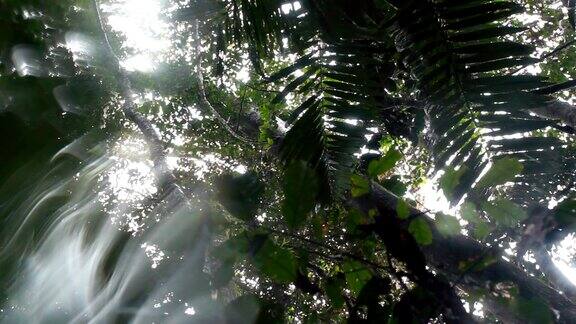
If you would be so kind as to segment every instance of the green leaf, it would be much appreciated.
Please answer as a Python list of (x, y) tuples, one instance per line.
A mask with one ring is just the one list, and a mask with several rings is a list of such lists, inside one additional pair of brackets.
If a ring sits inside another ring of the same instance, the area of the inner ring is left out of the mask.
[(328, 278), (324, 284), (324, 290), (327, 296), (332, 304), (333, 308), (338, 309), (343, 306), (345, 301), (343, 297), (343, 293), (342, 291), (343, 287), (343, 283), (339, 278), (335, 277), (330, 277), (332, 278)]
[(411, 221), (409, 225), (408, 230), (413, 236), (420, 245), (428, 245), (432, 243), (433, 237), (431, 230), (427, 222), (421, 216)]
[(356, 198), (364, 195), (369, 193), (370, 191), (370, 184), (369, 180), (359, 175), (354, 174), (350, 177), (352, 186), (351, 191), (352, 197)]
[(303, 112), (311, 107), (315, 108), (316, 107), (320, 104), (320, 100), (317, 100), (318, 97), (315, 95), (313, 96), (312, 96), (306, 100), (299, 106), (291, 112), (289, 116), (286, 120), (286, 123), (290, 125), (294, 123), (302, 113)]
[(447, 236), (451, 236), (456, 235), (460, 233), (461, 227), (459, 223), (457, 218), (443, 213), (436, 213), (436, 226), (438, 230), (442, 235)]
[(391, 149), (394, 144), (394, 140), (395, 141), (393, 137), (387, 135), (382, 137), (379, 142), (380, 146), (380, 151), (383, 152), (387, 152)]
[(479, 181), (476, 187), (479, 188), (484, 188), (491, 187), (502, 184), (506, 182), (514, 180), (515, 177), (523, 171), (523, 165), (518, 160), (511, 158), (504, 158), (502, 159), (496, 160), (492, 166), (489, 170)]
[(559, 224), (566, 225), (570, 225), (576, 221), (576, 199), (567, 199), (559, 204), (554, 210), (554, 215)]
[(292, 92), (299, 86), (303, 83), (310, 78), (311, 75), (315, 73), (318, 69), (319, 68), (314, 66), (309, 69), (302, 75), (296, 78), (292, 81), (279, 93), (274, 97), (270, 103), (271, 105), (275, 105), (281, 103), (285, 98), (288, 93)]
[(499, 225), (509, 227), (515, 226), (516, 225), (527, 217), (525, 211), (511, 201), (506, 199), (501, 198), (491, 202), (484, 202), (482, 205), (483, 210), (487, 212), (490, 217)]
[(296, 280), (297, 272), (297, 263), (296, 258), (291, 251), (276, 245), (268, 238), (264, 243), (261, 248), (257, 250), (253, 257), (253, 263), (262, 273), (271, 278), (271, 279), (280, 283), (290, 283)]
[(237, 236), (231, 238), (214, 249), (213, 254), (216, 258), (220, 259), (223, 262), (234, 262), (237, 258), (242, 257), (249, 252), (249, 241), (247, 233), (243, 232)]
[(302, 161), (293, 161), (284, 173), (284, 181), (283, 186), (285, 197), (282, 206), (282, 211), (285, 221), (291, 229), (295, 229), (302, 225), (306, 220), (308, 215), (314, 208), (319, 188), (319, 183), (315, 171)]
[(467, 201), (462, 204), (462, 205), (460, 209), (460, 214), (462, 218), (463, 219), (471, 223), (476, 223), (480, 221), (481, 220), (476, 210), (476, 206), (472, 203)]
[(237, 298), (232, 301), (226, 306), (224, 310), (224, 314), (226, 318), (226, 323), (240, 323), (240, 319), (249, 323), (254, 323), (258, 317), (260, 310), (260, 303), (257, 297), (250, 295), (245, 295)]
[(248, 221), (255, 217), (257, 211), (261, 196), (264, 191), (264, 186), (257, 176), (255, 172), (248, 172), (244, 174), (236, 174), (232, 175), (228, 174), (221, 176), (216, 182), (218, 189), (218, 197), (224, 207), (235, 217), (244, 221)]
[(474, 226), (473, 237), (479, 240), (483, 240), (490, 232), (491, 228), (487, 222), (482, 221), (477, 223)]
[(455, 188), (459, 185), (461, 176), (466, 172), (467, 168), (466, 166), (463, 166), (457, 170), (455, 170), (452, 168), (448, 168), (445, 172), (441, 177), (439, 181), (440, 188), (442, 189), (445, 195), (448, 199), (452, 199), (454, 192)]
[(372, 274), (369, 269), (365, 267), (361, 262), (349, 260), (343, 264), (343, 268), (348, 288), (349, 288), (356, 297), (360, 292), (366, 283), (372, 278)]
[(514, 308), (521, 318), (522, 318), (528, 323), (541, 324), (554, 323), (554, 315), (550, 309), (541, 299), (537, 298), (533, 298), (529, 299), (520, 297), (516, 297), (513, 302)]
[(234, 262), (229, 261), (223, 262), (221, 266), (213, 273), (212, 278), (212, 288), (217, 289), (221, 288), (225, 286), (230, 282), (234, 275)]
[(270, 83), (273, 83), (289, 75), (297, 70), (302, 68), (308, 65), (315, 60), (311, 56), (315, 53), (310, 53), (303, 56), (297, 60), (293, 64), (282, 69), (278, 71), (269, 77), (266, 81)]
[(369, 221), (368, 220), (365, 214), (359, 210), (354, 208), (347, 214), (345, 218), (346, 230), (350, 233), (355, 233), (358, 226), (358, 225), (365, 224)]
[(370, 178), (375, 178), (384, 173), (392, 169), (396, 164), (402, 157), (402, 154), (396, 150), (392, 149), (387, 152), (387, 154), (379, 159), (371, 161), (368, 167), (368, 174)]
[(399, 176), (395, 175), (379, 183), (382, 185), (382, 186), (398, 196), (402, 196), (406, 193), (407, 189), (407, 186), (401, 181)]
[(402, 199), (398, 199), (396, 207), (397, 218), (398, 217), (401, 219), (406, 219), (409, 217), (410, 213), (410, 207), (407, 203), (407, 202)]

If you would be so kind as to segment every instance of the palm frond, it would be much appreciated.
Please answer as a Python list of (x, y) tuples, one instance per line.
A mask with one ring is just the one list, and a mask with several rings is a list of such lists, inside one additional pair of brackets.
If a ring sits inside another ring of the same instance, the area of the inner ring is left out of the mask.
[[(230, 46), (234, 46), (238, 49), (245, 49), (255, 71), (265, 78), (262, 60), (271, 59), (278, 53), (287, 51), (301, 53), (314, 43), (310, 39), (316, 35), (316, 24), (309, 19), (301, 17), (302, 9), (284, 1), (232, 0), (217, 1), (211, 0), (197, 0), (188, 7), (178, 10), (174, 15), (176, 20), (187, 21), (199, 20), (203, 22), (203, 34), (212, 36), (213, 41), (208, 43), (210, 53), (216, 53), (214, 58), (217, 74), (221, 74), (224, 70), (225, 63), (223, 57), (229, 52)], [(285, 13), (282, 8), (283, 5), (292, 5), (291, 10)]]
[[(552, 86), (543, 77), (528, 75), (509, 75), (513, 68), (533, 61), (533, 47), (506, 40), (523, 29), (506, 26), (505, 19), (522, 11), (522, 7), (514, 2), (484, 0), (463, 2), (450, 0), (438, 1), (416, 0), (412, 1), (390, 1), (399, 9), (389, 27), (403, 62), (417, 82), (419, 94), (428, 104), (426, 108), (433, 143), (431, 147), (438, 170), (447, 167), (466, 168), (452, 200), (457, 201), (468, 192), (492, 156), (500, 157), (547, 149), (554, 147), (560, 159), (567, 158), (566, 146), (557, 138), (540, 136), (509, 138), (520, 133), (527, 133), (552, 127), (558, 123), (532, 115), (529, 111), (545, 105), (553, 99), (539, 90)], [(518, 179), (519, 184), (531, 180), (528, 169)]]
[[(387, 102), (382, 97), (383, 82), (373, 79), (374, 75), (385, 80), (384, 73), (374, 73), (389, 63), (376, 60), (372, 55), (358, 54), (317, 54), (308, 59), (309, 64), (301, 76), (288, 83), (285, 88), (273, 101), (280, 102), (288, 92), (296, 91), (301, 87), (305, 87), (304, 80), (315, 80), (310, 92), (310, 96), (291, 112), (286, 121), (292, 125), (284, 140), (281, 150), (282, 159), (287, 163), (297, 160), (305, 161), (315, 168), (329, 192), (339, 193), (348, 188), (348, 181), (357, 161), (354, 156), (366, 142), (364, 137), (366, 124), (376, 119), (376, 112)], [(332, 53), (343, 43), (335, 46), (329, 46), (328, 52)], [(278, 72), (279, 75), (285, 75), (287, 70), (293, 70), (292, 66)], [(345, 44), (349, 48), (353, 48), (355, 44)], [(294, 64), (300, 66), (303, 61), (298, 61)], [(271, 79), (277, 79), (277, 75), (273, 75)], [(389, 69), (389, 78), (393, 69)]]
[[(265, 78), (269, 82), (285, 84), (284, 88), (272, 101), (273, 105), (281, 104), (290, 92), (304, 98), (286, 117), (291, 128), (284, 143), (284, 160), (304, 159), (319, 170), (332, 186), (339, 182), (330, 174), (344, 174), (344, 170), (350, 171), (354, 164), (353, 154), (363, 145), (362, 134), (350, 121), (383, 127), (389, 134), (414, 138), (420, 133), (427, 115), (426, 132), (437, 171), (447, 168), (464, 168), (464, 173), (453, 195), (454, 203), (469, 191), (492, 159), (508, 156), (522, 156), (527, 152), (537, 152), (554, 147), (555, 158), (563, 165), (569, 165), (573, 152), (561, 139), (545, 135), (548, 129), (562, 129), (558, 122), (537, 116), (531, 110), (543, 107), (554, 99), (549, 95), (573, 84), (556, 85), (539, 76), (513, 74), (516, 68), (537, 62), (531, 55), (534, 47), (508, 40), (525, 28), (508, 25), (507, 18), (523, 10), (522, 6), (510, 1), (490, 0), (459, 1), (453, 0), (429, 0), (360, 2), (312, 0), (301, 1), (302, 8), (286, 14), (281, 11), (282, 1), (265, 2), (242, 0), (224, 2), (223, 28), (217, 32), (217, 43), (224, 51), (227, 44), (238, 42), (247, 44), (255, 70), (262, 72), (262, 60), (275, 51), (282, 51), (287, 38), (290, 52), (302, 54), (294, 63)], [(537, 185), (530, 173), (534, 168), (527, 165), (524, 173), (516, 178), (517, 185), (530, 184)], [(551, 184), (538, 195), (527, 195), (528, 200), (540, 200), (554, 192)], [(533, 158), (519, 158), (522, 163), (536, 163)], [(558, 180), (565, 171), (559, 171), (549, 178)], [(252, 16), (245, 15), (242, 8), (249, 10)]]

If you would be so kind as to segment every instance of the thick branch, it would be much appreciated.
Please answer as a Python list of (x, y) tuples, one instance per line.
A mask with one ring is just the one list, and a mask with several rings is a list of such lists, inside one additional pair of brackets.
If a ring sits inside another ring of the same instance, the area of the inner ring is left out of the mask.
[(561, 121), (572, 128), (576, 129), (576, 107), (566, 102), (556, 100), (549, 103), (545, 107), (531, 109), (530, 111), (540, 116), (552, 119), (556, 119)]
[[(524, 270), (498, 256), (492, 263), (483, 268), (465, 272), (461, 271), (461, 263), (471, 260), (476, 260), (485, 254), (488, 247), (473, 239), (462, 235), (446, 237), (438, 233), (433, 221), (424, 216), (420, 216), (427, 221), (433, 232), (433, 244), (421, 247), (427, 265), (434, 269), (441, 276), (447, 278), (452, 283), (467, 292), (471, 292), (480, 288), (485, 289), (502, 282), (511, 282), (517, 285), (522, 296), (531, 297), (537, 297), (545, 302), (560, 315), (560, 322), (576, 323), (576, 305), (564, 295), (537, 278), (529, 276)], [(554, 101), (543, 107), (530, 111), (543, 117), (559, 120), (572, 128), (576, 128), (576, 108), (569, 104), (558, 101)], [(384, 205), (386, 209), (394, 212), (399, 198), (374, 182), (372, 193), (366, 199), (365, 203), (371, 206), (379, 206)], [(485, 305), (494, 314), (503, 320), (522, 322), (515, 317), (514, 313), (501, 306), (493, 295), (487, 293)], [(200, 64), (198, 62), (197, 71), (199, 79), (200, 101), (230, 133), (231, 129), (206, 98)], [(261, 123), (253, 112), (249, 117), (244, 119), (245, 128), (254, 130), (246, 133), (256, 133)], [(406, 224), (396, 218), (393, 213), (380, 216), (394, 219), (395, 224), (405, 228)], [(413, 208), (411, 214), (426, 214), (421, 211)], [(376, 233), (386, 233), (387, 229), (377, 228)], [(391, 222), (383, 222), (375, 225), (383, 227)], [(198, 41), (197, 47), (198, 55), (202, 52)], [(424, 275), (423, 281), (432, 280)], [(446, 296), (446, 300), (453, 299), (453, 296)], [(384, 240), (386, 235), (379, 235)], [(281, 141), (281, 136), (275, 144)], [(450, 289), (444, 289), (448, 294)]]
[(94, 0), (92, 4), (98, 19), (98, 25), (104, 41), (104, 48), (106, 55), (110, 62), (110, 67), (113, 69), (123, 102), (122, 106), (122, 110), (127, 119), (134, 123), (143, 135), (150, 149), (150, 156), (154, 166), (157, 184), (162, 191), (169, 192), (173, 191), (179, 195), (182, 200), (187, 201), (185, 194), (182, 190), (176, 183), (176, 179), (167, 164), (166, 159), (165, 144), (163, 143), (151, 122), (144, 116), (137, 111), (137, 107), (133, 99), (133, 95), (132, 86), (128, 75), (121, 67), (119, 58), (115, 53), (109, 41), (99, 5), (98, 0)]
[[(480, 270), (463, 273), (459, 268), (462, 261), (475, 260), (480, 256), (486, 255), (488, 247), (473, 239), (462, 235), (447, 237), (442, 236), (435, 228), (434, 222), (424, 216), (433, 231), (433, 243), (422, 248), (427, 264), (464, 290), (470, 292), (479, 288), (485, 288), (500, 282), (515, 282), (522, 294), (535, 296), (546, 302), (548, 306), (560, 313), (560, 322), (569, 323), (576, 323), (576, 304), (553, 288), (536, 278), (530, 276), (524, 271), (513, 264), (500, 258), (496, 259), (494, 263)], [(395, 211), (399, 198), (378, 184), (373, 183), (372, 190), (367, 203), (371, 205), (384, 205), (387, 209)], [(489, 295), (485, 305), (491, 313), (508, 322), (521, 322), (520, 318), (512, 318), (515, 314), (498, 303), (494, 296)], [(245, 129), (258, 129), (260, 123), (257, 113), (253, 112), (242, 120)], [(411, 215), (423, 215), (427, 213), (411, 207)], [(281, 142), (283, 134), (278, 134), (275, 144)], [(383, 215), (387, 217), (394, 217), (391, 215)], [(490, 309), (491, 304), (494, 308)]]
[(540, 246), (541, 247), (536, 247), (536, 251), (534, 251), (534, 255), (537, 263), (540, 266), (541, 270), (545, 275), (556, 287), (564, 292), (568, 298), (572, 300), (576, 300), (576, 286), (571, 282), (567, 278), (553, 262), (551, 256), (546, 249), (544, 245)]
[[(467, 290), (486, 287), (500, 282), (511, 282), (517, 285), (521, 293), (538, 297), (547, 303), (549, 307), (559, 312), (561, 322), (570, 323), (576, 322), (576, 304), (543, 282), (526, 274), (523, 270), (511, 263), (499, 258), (493, 263), (484, 268), (469, 272), (462, 276), (462, 272), (459, 268), (462, 261), (473, 260), (485, 254), (488, 247), (468, 237), (461, 235), (449, 237), (442, 236), (435, 228), (434, 222), (425, 217), (433, 231), (433, 243), (422, 248), (428, 264)], [(376, 199), (393, 208), (397, 205), (398, 198), (381, 186), (373, 184), (373, 199)], [(417, 214), (422, 212), (412, 207), (411, 214)]]

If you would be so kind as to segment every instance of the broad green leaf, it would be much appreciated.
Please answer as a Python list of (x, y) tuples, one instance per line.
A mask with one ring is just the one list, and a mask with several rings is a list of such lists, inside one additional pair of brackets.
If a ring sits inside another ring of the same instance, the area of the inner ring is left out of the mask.
[(368, 174), (370, 178), (375, 178), (384, 173), (392, 169), (396, 164), (402, 157), (401, 153), (394, 149), (387, 151), (387, 154), (379, 159), (371, 161), (368, 167)]
[(248, 253), (249, 249), (249, 243), (248, 234), (244, 232), (236, 236), (229, 239), (214, 249), (213, 255), (219, 259), (223, 262), (232, 262), (239, 257), (244, 257)]
[(465, 165), (457, 170), (451, 169), (453, 168), (448, 168), (445, 172), (441, 177), (439, 181), (440, 188), (443, 190), (444, 194), (448, 199), (452, 199), (454, 191), (460, 182), (460, 179), (467, 169)]
[(268, 238), (264, 243), (261, 248), (256, 251), (253, 257), (253, 261), (255, 265), (261, 272), (275, 281), (282, 283), (290, 283), (296, 280), (297, 272), (297, 262), (295, 257), (290, 250), (286, 249), (275, 244)]
[(394, 144), (394, 138), (390, 136), (383, 136), (380, 140), (379, 142), (380, 146), (380, 151), (383, 152), (387, 152), (391, 149)]
[(457, 218), (443, 213), (436, 213), (436, 226), (438, 230), (442, 235), (447, 236), (451, 236), (456, 235), (460, 233), (461, 227), (459, 223)]
[(541, 299), (537, 298), (533, 298), (529, 299), (520, 297), (514, 298), (513, 304), (514, 308), (518, 315), (526, 321), (525, 323), (536, 324), (543, 324), (554, 323), (554, 315), (550, 309)]
[(229, 261), (223, 262), (219, 268), (213, 273), (212, 278), (212, 288), (217, 289), (221, 288), (225, 286), (230, 282), (234, 275), (234, 262)]
[(510, 158), (505, 158), (496, 160), (492, 166), (489, 170), (479, 181), (476, 187), (479, 188), (484, 188), (491, 187), (502, 184), (506, 182), (511, 181), (515, 178), (515, 176), (521, 173), (523, 169), (523, 164), (518, 161), (518, 160)]
[(482, 240), (490, 233), (491, 229), (490, 225), (486, 222), (481, 221), (474, 224), (473, 237), (479, 240)]
[(389, 190), (393, 193), (398, 196), (402, 196), (406, 193), (407, 189), (407, 186), (401, 181), (399, 176), (395, 175), (389, 178), (382, 181), (380, 183), (383, 187)]
[(420, 245), (428, 245), (432, 243), (433, 237), (431, 230), (427, 222), (421, 216), (411, 221), (409, 225), (408, 230), (413, 236)]
[(362, 224), (366, 224), (368, 220), (367, 219), (365, 214), (359, 210), (354, 208), (352, 208), (345, 217), (346, 228), (348, 232), (353, 233), (355, 232), (358, 225)]
[(218, 193), (218, 198), (226, 209), (235, 217), (244, 221), (248, 221), (255, 217), (257, 211), (261, 196), (264, 191), (264, 186), (257, 176), (255, 172), (248, 172), (244, 174), (226, 175), (221, 176), (217, 181)]
[(369, 193), (370, 191), (370, 184), (369, 180), (359, 175), (355, 174), (351, 176), (351, 185), (352, 183), (351, 193), (354, 198), (362, 196)]
[(308, 164), (302, 161), (294, 161), (287, 169), (284, 174), (284, 181), (283, 186), (285, 197), (282, 206), (282, 211), (285, 221), (291, 229), (296, 229), (306, 221), (307, 217), (314, 207), (316, 202), (319, 186), (316, 174), (314, 170), (308, 166)]
[(480, 218), (476, 210), (475, 204), (468, 201), (467, 201), (462, 204), (462, 205), (460, 209), (460, 214), (462, 218), (463, 219), (471, 223), (476, 223), (480, 221)]
[(576, 222), (576, 199), (567, 199), (559, 204), (554, 210), (554, 215), (559, 224), (566, 225), (570, 225)]
[(327, 296), (332, 304), (333, 308), (338, 309), (342, 307), (345, 301), (343, 297), (343, 285), (342, 281), (335, 277), (330, 277), (332, 278), (328, 278), (324, 284), (324, 289)]
[(499, 225), (509, 227), (515, 226), (516, 225), (527, 217), (527, 216), (524, 210), (510, 200), (500, 198), (492, 202), (484, 202), (482, 205), (483, 210), (486, 211), (491, 218), (493, 220)]
[(396, 207), (396, 211), (397, 215), (400, 219), (407, 219), (410, 215), (410, 207), (406, 201), (402, 199), (398, 199)]
[(244, 321), (249, 323), (253, 323), (257, 320), (260, 310), (260, 302), (258, 298), (252, 295), (243, 295), (233, 300), (226, 306), (224, 310), (224, 314), (226, 318), (226, 323), (240, 323)]
[(348, 288), (352, 291), (356, 297), (360, 292), (366, 283), (371, 279), (372, 275), (369, 269), (365, 267), (361, 262), (351, 260), (347, 261), (343, 264), (343, 268)]

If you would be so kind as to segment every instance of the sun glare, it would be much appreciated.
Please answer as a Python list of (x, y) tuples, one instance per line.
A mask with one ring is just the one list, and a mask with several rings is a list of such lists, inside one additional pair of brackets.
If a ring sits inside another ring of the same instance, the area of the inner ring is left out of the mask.
[(124, 0), (122, 1), (112, 1), (102, 5), (103, 13), (106, 17), (107, 23), (113, 31), (119, 33), (124, 39), (122, 43), (122, 47), (126, 52), (126, 56), (122, 63), (123, 67), (129, 71), (152, 72), (156, 64), (162, 59), (162, 55), (167, 51), (170, 46), (170, 41), (167, 36), (169, 28), (168, 23), (162, 17), (163, 8), (160, 0)]

